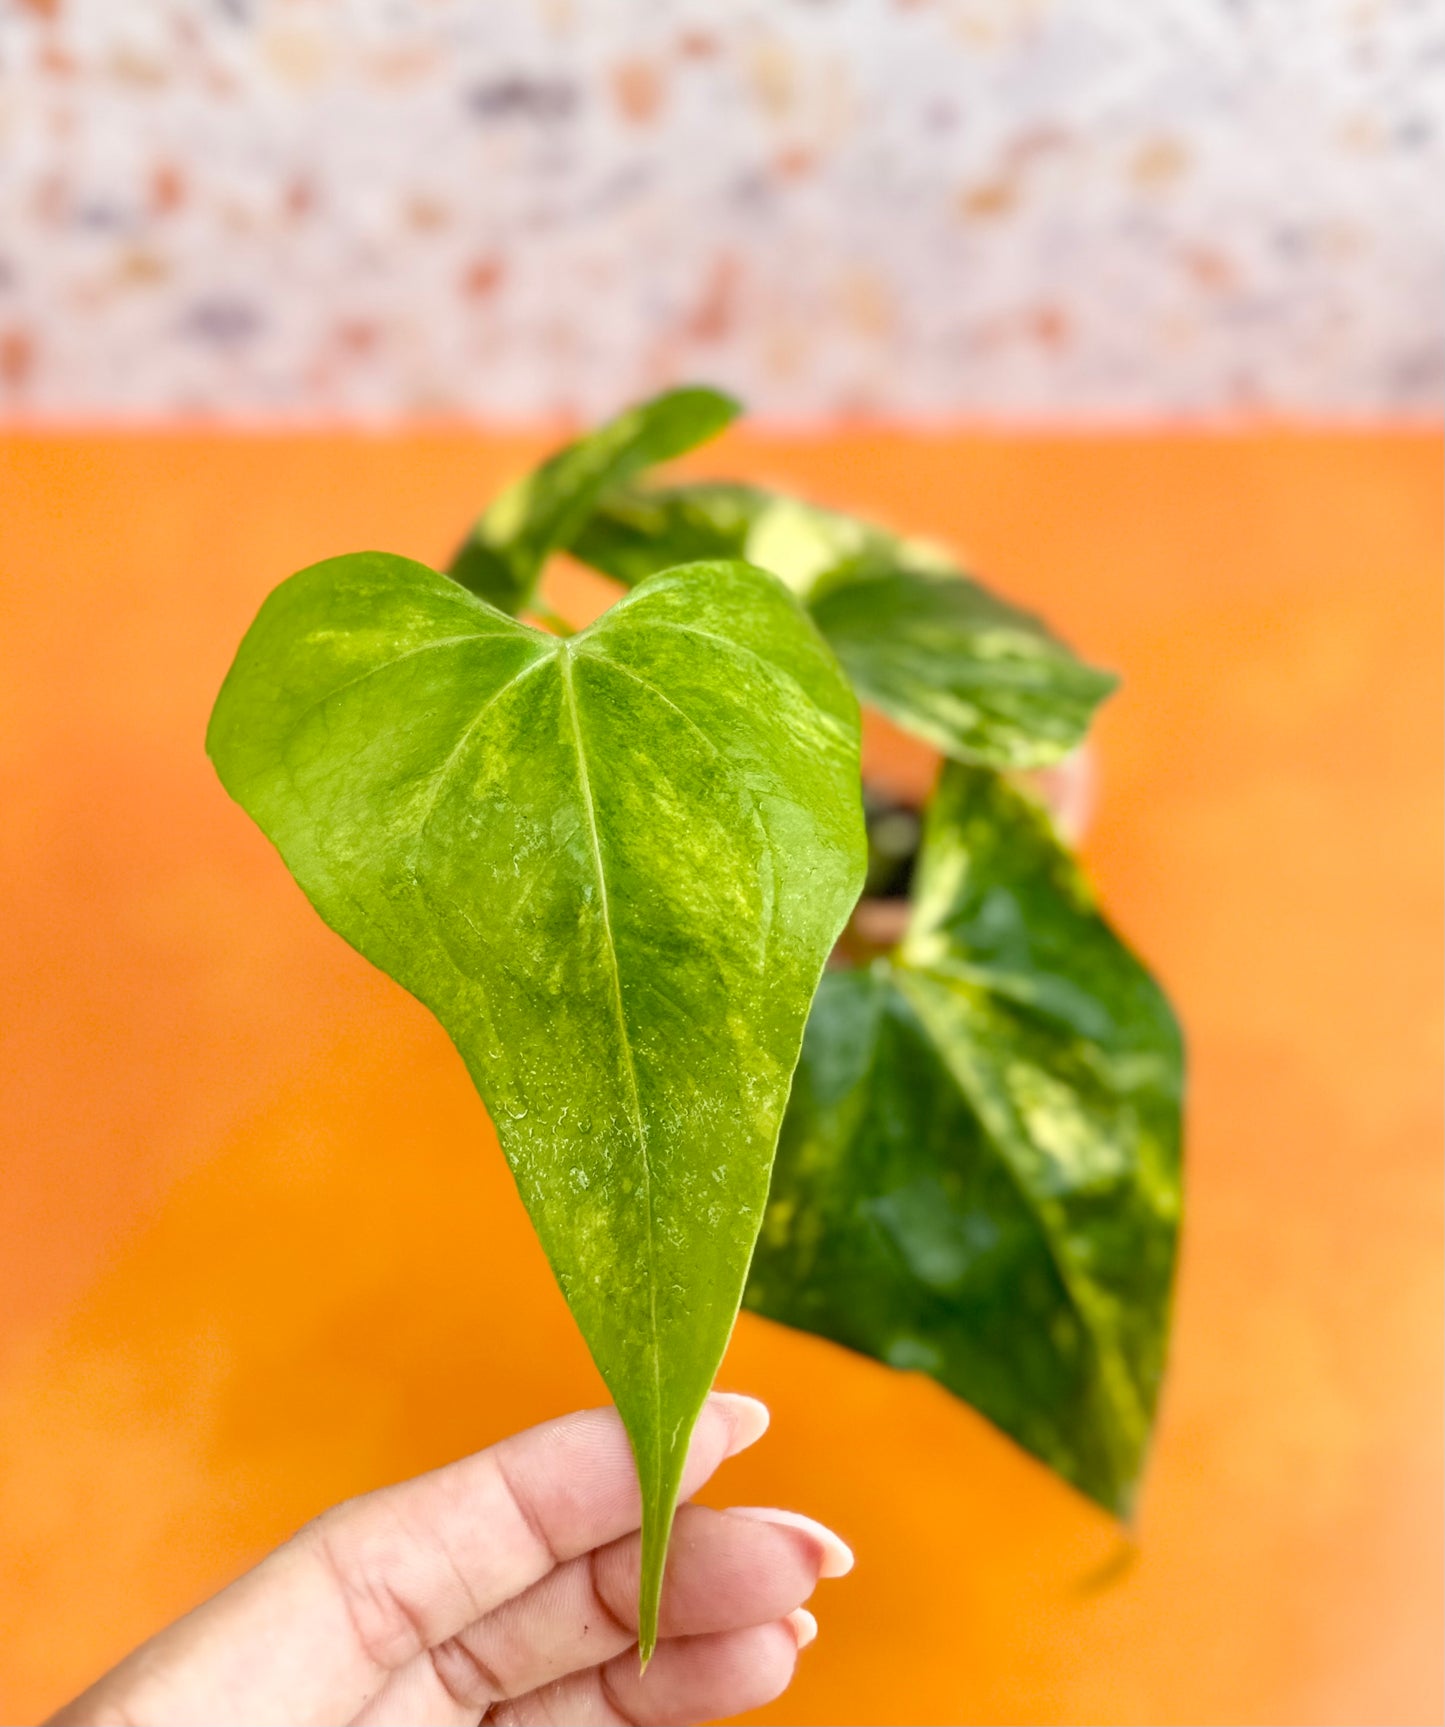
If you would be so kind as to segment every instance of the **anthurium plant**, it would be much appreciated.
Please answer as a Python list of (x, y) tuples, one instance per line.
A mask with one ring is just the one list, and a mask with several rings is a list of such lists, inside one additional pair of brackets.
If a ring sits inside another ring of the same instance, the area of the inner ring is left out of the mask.
[[(721, 432), (737, 406), (702, 388), (667, 392), (562, 449), (491, 503), (445, 573), (384, 552), (356, 552), (301, 571), (271, 593), (242, 643), (212, 714), (207, 746), (226, 788), (264, 830), (323, 919), (436, 1014), (468, 1066), (556, 1276), (631, 1436), (643, 1500), (640, 1652), (652, 1650), (666, 1549), (688, 1440), (741, 1306), (938, 1380), (1101, 1505), (1126, 1514), (1140, 1473), (1161, 1378), (1179, 1210), (1181, 1039), (1164, 995), (1107, 923), (1025, 771), (1068, 757), (1115, 680), (1082, 662), (1037, 619), (987, 592), (935, 548), (833, 510), (735, 482), (648, 485), (644, 472)], [(888, 951), (848, 933), (883, 828), (867, 822), (859, 768), (859, 701), (936, 747), (943, 764), (906, 877), (911, 904), (901, 942)], [(549, 558), (565, 551), (626, 591), (589, 627), (574, 632), (541, 591)]]

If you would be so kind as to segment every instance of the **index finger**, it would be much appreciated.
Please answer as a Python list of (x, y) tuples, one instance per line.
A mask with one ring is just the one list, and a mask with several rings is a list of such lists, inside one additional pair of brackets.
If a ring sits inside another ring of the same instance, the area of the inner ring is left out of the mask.
[[(630, 1445), (615, 1410), (605, 1408), (558, 1418), (432, 1473), (377, 1491), (329, 1511), (239, 1580), (138, 1650), (97, 1685), (53, 1718), (54, 1727), (102, 1718), (119, 1708), (125, 1718), (163, 1723), (327, 1723), (356, 1713), (394, 1671), (536, 1582), (553, 1566), (634, 1531), (640, 1524), (640, 1501)], [(767, 1411), (753, 1399), (714, 1393), (704, 1406), (692, 1439), (682, 1493), (694, 1493), (725, 1458), (754, 1442), (767, 1427)]]

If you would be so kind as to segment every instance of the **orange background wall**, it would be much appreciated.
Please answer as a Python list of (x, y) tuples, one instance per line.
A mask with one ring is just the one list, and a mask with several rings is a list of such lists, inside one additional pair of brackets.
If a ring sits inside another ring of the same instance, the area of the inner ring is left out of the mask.
[[(772, 1403), (773, 1435), (727, 1471), (712, 1496), (795, 1505), (833, 1521), (858, 1550), (855, 1577), (821, 1591), (822, 1634), (788, 1697), (758, 1718), (788, 1723), (1438, 1721), (1441, 1699), (1440, 441), (1436, 436), (1273, 433), (1244, 436), (732, 438), (707, 466), (784, 479), (962, 544), (980, 570), (1127, 678), (1100, 727), (1105, 791), (1087, 853), (1108, 905), (1177, 995), (1193, 1046), (1188, 1219), (1172, 1374), (1136, 1544), (931, 1384), (744, 1317), (722, 1381)], [(4, 1059), (0, 1090), (0, 1718), (31, 1718), (334, 1499), (434, 1464), (600, 1393), (458, 1060), (428, 1015), (327, 932), (212, 775), (201, 749), (207, 708), (242, 630), (273, 583), (319, 556), (372, 545), (439, 561), (486, 494), (539, 447), (531, 440), (438, 434), (400, 437), (14, 437), (0, 443), (0, 828)], [(874, 754), (915, 776), (920, 762), (880, 733)]]

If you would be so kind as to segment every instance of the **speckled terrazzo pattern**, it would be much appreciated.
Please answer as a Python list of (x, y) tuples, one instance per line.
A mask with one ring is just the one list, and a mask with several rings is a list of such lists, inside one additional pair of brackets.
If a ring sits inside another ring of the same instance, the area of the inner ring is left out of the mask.
[(766, 412), (807, 417), (842, 411), (1066, 416), (1437, 411), (1445, 385), (1445, 0), (649, 0), (274, 0), (0, 0), (0, 410), (45, 416), (203, 412), (272, 416), (591, 413), (680, 375), (724, 381)]

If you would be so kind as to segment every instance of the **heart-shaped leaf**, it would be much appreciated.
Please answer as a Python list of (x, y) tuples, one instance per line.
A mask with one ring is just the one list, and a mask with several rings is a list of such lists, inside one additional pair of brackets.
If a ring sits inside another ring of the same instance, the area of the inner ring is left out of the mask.
[[(598, 495), (650, 466), (669, 460), (716, 436), (738, 415), (738, 403), (719, 392), (702, 386), (675, 389), (629, 409), (570, 444), (500, 494), (486, 510), (454, 558), (449, 572), (457, 581), (513, 616), (528, 608), (544, 560), (553, 549), (566, 546), (581, 527)], [(673, 557), (667, 566), (692, 560)]]
[(670, 488), (616, 487), (602, 494), (569, 542), (575, 557), (627, 584), (641, 580), (660, 567), (692, 558), (744, 557), (771, 570), (805, 600), (863, 701), (953, 758), (1004, 768), (1035, 767), (1058, 761), (1082, 741), (1095, 708), (1116, 685), (1113, 676), (1081, 661), (1037, 617), (1007, 603), (953, 567), (946, 553), (929, 543), (904, 538), (860, 519), (757, 488), (729, 483), (701, 483)]
[(816, 630), (774, 577), (741, 563), (695, 565), (649, 579), (581, 634), (564, 641), (512, 620), (431, 569), (398, 557), (362, 553), (306, 569), (271, 594), (243, 642), (215, 707), (207, 744), (226, 788), (257, 820), (326, 922), (431, 1008), (452, 1036), (489, 1110), (542, 1244), (631, 1435), (644, 1499), (641, 1648), (651, 1649), (666, 1542), (689, 1435), (720, 1361), (739, 1305), (804, 1023), (823, 965), (859, 890), (863, 867), (856, 702)]
[(1119, 1513), (1129, 1508), (1149, 1435), (1163, 1362), (1178, 1218), (1182, 1054), (1177, 1027), (1161, 991), (1099, 915), (1088, 888), (1040, 807), (997, 775), (949, 765), (929, 812), (911, 926), (899, 952), (865, 970), (827, 974), (810, 1020), (746, 1300), (749, 1308), (939, 1380), (1092, 1497)]

